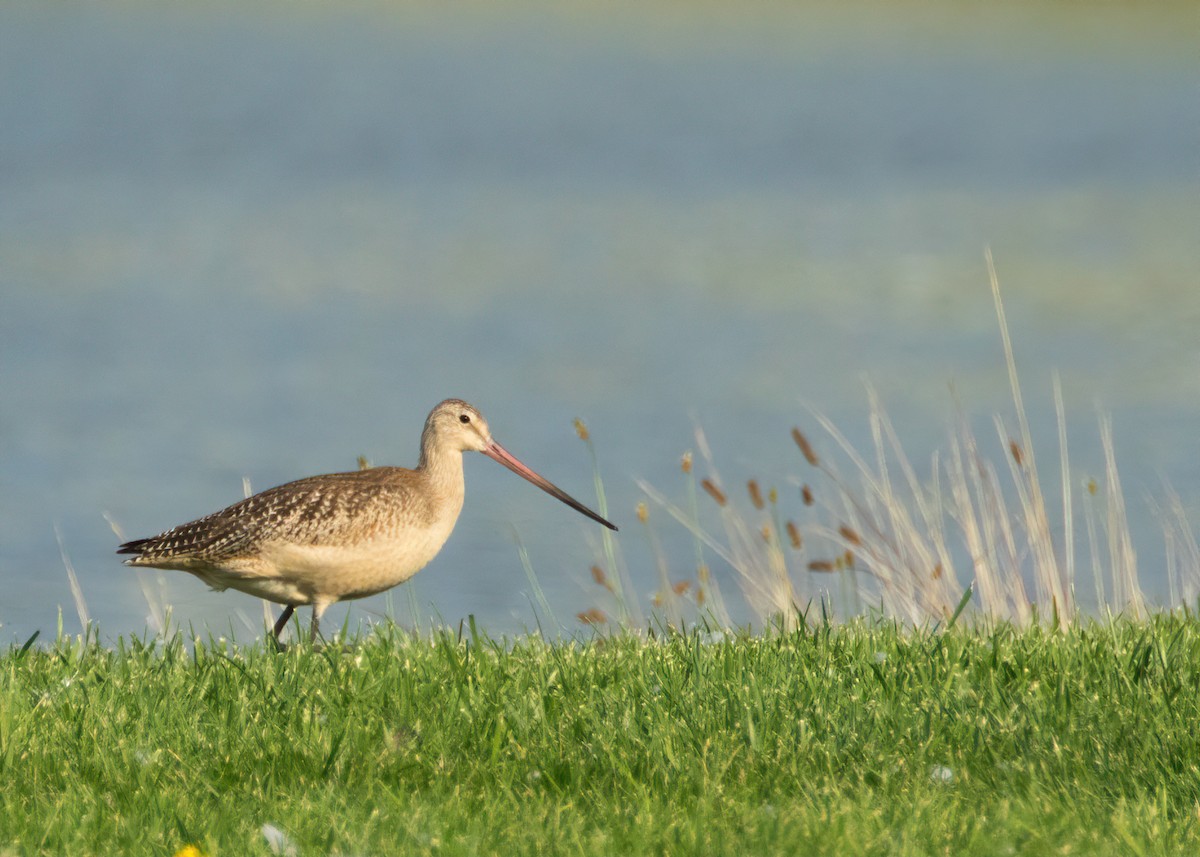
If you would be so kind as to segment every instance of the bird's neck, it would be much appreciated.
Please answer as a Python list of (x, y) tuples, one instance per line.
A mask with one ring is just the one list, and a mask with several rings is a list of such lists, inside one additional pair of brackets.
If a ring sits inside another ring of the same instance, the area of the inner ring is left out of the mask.
[(419, 461), (417, 469), (433, 484), (450, 488), (454, 488), (463, 484), (463, 454), (460, 450), (447, 448), (433, 444), (428, 437), (423, 437)]

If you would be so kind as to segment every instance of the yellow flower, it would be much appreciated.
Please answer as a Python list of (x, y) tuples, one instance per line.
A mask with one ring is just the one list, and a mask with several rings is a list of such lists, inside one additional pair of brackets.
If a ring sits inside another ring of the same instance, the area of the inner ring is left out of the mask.
[(175, 852), (174, 857), (204, 857), (204, 853), (195, 845), (185, 845)]

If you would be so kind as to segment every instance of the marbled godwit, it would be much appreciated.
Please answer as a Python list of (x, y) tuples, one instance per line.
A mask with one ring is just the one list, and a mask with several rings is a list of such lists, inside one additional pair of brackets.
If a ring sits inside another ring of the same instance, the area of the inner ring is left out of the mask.
[(222, 510), (151, 537), (122, 543), (117, 553), (136, 554), (125, 565), (189, 571), (215, 590), (234, 589), (286, 606), (272, 632), (276, 641), (298, 605), (313, 606), (311, 637), (316, 640), (321, 615), (334, 602), (371, 596), (403, 583), (433, 559), (451, 534), (464, 500), (463, 451), (480, 451), (581, 513), (614, 530), (618, 529), (517, 460), (492, 438), (486, 420), (471, 404), (450, 398), (432, 409), (422, 431), (420, 457), (416, 469), (384, 467), (309, 477), (263, 491)]

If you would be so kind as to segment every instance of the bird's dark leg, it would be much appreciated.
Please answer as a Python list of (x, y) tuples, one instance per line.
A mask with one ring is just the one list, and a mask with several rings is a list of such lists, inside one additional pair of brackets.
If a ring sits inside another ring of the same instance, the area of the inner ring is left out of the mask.
[(273, 628), (272, 633), (276, 645), (282, 650), (284, 646), (280, 640), (280, 635), (283, 631), (294, 613), (295, 607), (288, 603), (285, 607), (281, 615)]
[(310, 642), (314, 650), (318, 649), (319, 628), (319, 624), (323, 614), (328, 607), (332, 602), (332, 600), (315, 599), (312, 604), (313, 611), (310, 638)]

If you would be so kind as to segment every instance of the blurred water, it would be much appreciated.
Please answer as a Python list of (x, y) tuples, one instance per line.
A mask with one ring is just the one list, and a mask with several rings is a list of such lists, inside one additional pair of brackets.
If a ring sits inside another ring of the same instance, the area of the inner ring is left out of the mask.
[[(857, 443), (868, 438), (863, 376), (877, 385), (918, 461), (939, 445), (955, 399), (981, 418), (1010, 407), (982, 254), (994, 247), (1036, 433), (1054, 453), (1051, 370), (1062, 372), (1070, 414), (1072, 461), (1082, 479), (1101, 470), (1093, 408), (1111, 410), (1146, 586), (1163, 597), (1161, 535), (1146, 502), (1165, 475), (1190, 504), (1200, 492), (1195, 425), (1200, 384), (1196, 54), (1187, 43), (1187, 6), (956, 11), (936, 4), (847, 12), (817, 5), (763, 4), (747, 12), (659, 4), (565, 11), (537, 5), (407, 5), (211, 7), (205, 5), (10, 3), (0, 9), (0, 632), (6, 640), (52, 629), (61, 604), (68, 630), (78, 627), (53, 527), (58, 523), (92, 613), (107, 635), (145, 628), (147, 607), (133, 573), (117, 564), (106, 512), (131, 536), (148, 535), (238, 499), (244, 475), (257, 488), (370, 460), (412, 465), (425, 412), (450, 394), (478, 404), (505, 445), (575, 495), (591, 502), (590, 459), (570, 427), (575, 415), (590, 423), (626, 557), (643, 592), (653, 589), (652, 560), (633, 513), (640, 476), (678, 495), (677, 462), (699, 420), (728, 482), (801, 471), (786, 433), (795, 422), (814, 428), (805, 404), (830, 414)], [(511, 530), (519, 531), (553, 607), (564, 622), (597, 600), (587, 569), (595, 555), (595, 527), (482, 458), (468, 462), (469, 499), (453, 539), (433, 565), (409, 584), (421, 615), (456, 622), (470, 612), (496, 633), (535, 623)], [(235, 609), (259, 626), (257, 602), (167, 575), (176, 620), (252, 636)], [(686, 576), (691, 545), (663, 526), (668, 553)], [(379, 597), (357, 605), (352, 617), (383, 610)]]

